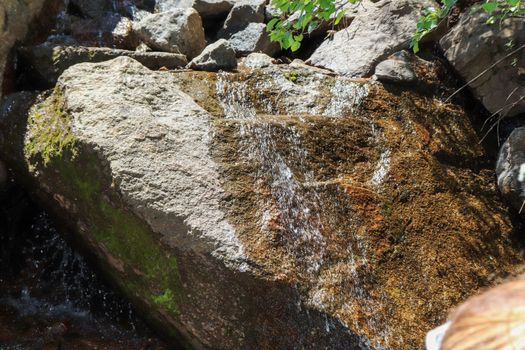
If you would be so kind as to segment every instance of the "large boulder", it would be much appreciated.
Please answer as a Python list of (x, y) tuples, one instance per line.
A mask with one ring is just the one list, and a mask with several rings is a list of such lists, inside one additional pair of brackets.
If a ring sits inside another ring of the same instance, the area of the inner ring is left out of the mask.
[(513, 116), (525, 112), (525, 85), (522, 72), (525, 68), (525, 54), (523, 48), (512, 54), (512, 52), (525, 44), (525, 22), (520, 18), (510, 18), (492, 25), (486, 24), (487, 15), (481, 12), (473, 15), (465, 14), (454, 28), (439, 41), (447, 59), (468, 84), (474, 94), (482, 103), (489, 112), (509, 116)]
[(134, 29), (140, 39), (153, 49), (170, 52), (184, 54), (190, 60), (199, 55), (206, 45), (204, 31), (201, 18), (196, 10), (189, 8), (177, 8), (172, 10), (148, 15), (139, 22), (134, 25)]
[(407, 0), (381, 0), (377, 1), (365, 0), (360, 5), (350, 26), (337, 32), (323, 42), (315, 51), (309, 59), (307, 63), (320, 67), (330, 69), (338, 73), (353, 77), (362, 77), (372, 75), (374, 67), (382, 60), (395, 52), (408, 47), (416, 26), (417, 21), (423, 9), (433, 4), (433, 1)]
[(235, 69), (237, 65), (236, 53), (228, 41), (224, 39), (221, 39), (216, 42), (206, 47), (200, 55), (195, 58), (188, 64), (188, 68), (192, 69), (209, 71), (230, 70)]
[(108, 48), (73, 46), (64, 46), (53, 44), (53, 42), (47, 42), (39, 45), (28, 47), (23, 47), (19, 49), (20, 54), (31, 68), (33, 74), (32, 78), (39, 81), (45, 86), (52, 87), (56, 82), (59, 76), (69, 67), (82, 62), (102, 62), (122, 56), (130, 57), (138, 61), (150, 69), (157, 70), (163, 67), (169, 69), (182, 68), (187, 65), (187, 60), (185, 56), (181, 54), (161, 52), (139, 51), (132, 51)]
[(486, 156), (467, 115), (460, 107), (404, 90), (389, 92), (379, 84), (334, 76), (303, 66), (272, 65), (253, 71), (246, 68), (236, 74), (183, 71), (175, 73), (150, 71), (128, 56), (101, 63), (81, 63), (64, 71), (54, 90), (42, 95), (26, 114), (15, 96), (10, 97), (0, 117), (0, 154), (35, 197), (71, 228), (72, 239), (83, 244), (110, 278), (158, 329), (172, 335), (180, 335), (196, 349), (421, 349), (425, 332), (444, 321), (449, 309), (493, 280), (498, 273), (511, 273), (521, 263), (519, 248), (512, 244), (513, 225), (495, 187), (492, 170), (479, 168), (480, 161)]
[(4, 71), (10, 51), (15, 43), (24, 39), (26, 35), (29, 26), (40, 12), (47, 0), (33, 0), (29, 1), (9, 0), (3, 0), (0, 3), (0, 85), (0, 99), (2, 95), (4, 84)]
[(514, 130), (500, 149), (496, 170), (499, 188), (502, 194), (516, 209), (525, 215), (525, 131), (525, 127), (519, 127)]

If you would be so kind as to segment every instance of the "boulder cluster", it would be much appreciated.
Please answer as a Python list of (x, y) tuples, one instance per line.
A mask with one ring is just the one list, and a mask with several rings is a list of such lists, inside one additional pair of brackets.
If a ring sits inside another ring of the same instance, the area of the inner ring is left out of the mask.
[(273, 56), (281, 50), (279, 44), (270, 41), (266, 28), (266, 0), (190, 0), (126, 1), (113, 2), (105, 0), (72, 0), (59, 18), (59, 22), (53, 35), (44, 43), (20, 49), (21, 55), (34, 66), (37, 72), (46, 83), (54, 83), (60, 74), (68, 67), (76, 63), (88, 61), (97, 62), (120, 56), (127, 56), (135, 59), (152, 69), (166, 68), (171, 69), (188, 67), (192, 69), (213, 71), (224, 70), (234, 70), (237, 66), (237, 58), (255, 52), (260, 52)]

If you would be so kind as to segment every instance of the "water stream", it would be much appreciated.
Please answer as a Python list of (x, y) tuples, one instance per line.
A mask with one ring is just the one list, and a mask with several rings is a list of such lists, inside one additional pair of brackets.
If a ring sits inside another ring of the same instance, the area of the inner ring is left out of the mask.
[(112, 291), (89, 265), (86, 260), (73, 250), (59, 234), (47, 213), (35, 207), (24, 194), (11, 188), (10, 192), (1, 194), (0, 219), (0, 320), (0, 350), (51, 349), (164, 349), (168, 348), (150, 331), (137, 316), (129, 303)]

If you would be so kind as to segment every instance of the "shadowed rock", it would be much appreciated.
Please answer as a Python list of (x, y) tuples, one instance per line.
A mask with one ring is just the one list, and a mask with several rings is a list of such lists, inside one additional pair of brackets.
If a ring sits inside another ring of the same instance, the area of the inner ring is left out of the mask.
[(512, 132), (501, 148), (498, 159), (496, 171), (499, 189), (505, 198), (516, 209), (525, 215), (525, 138), (525, 127), (519, 127)]
[[(525, 44), (525, 22), (520, 18), (508, 18), (492, 25), (486, 24), (488, 16), (482, 13), (478, 13), (473, 15), (465, 14), (454, 28), (440, 40), (440, 45), (444, 51), (445, 56), (461, 76), (469, 85), (474, 94), (489, 112), (503, 115), (512, 116), (525, 112), (525, 86), (523, 82), (523, 72), (525, 68), (525, 56), (523, 48), (512, 55), (508, 54)], [(499, 64), (493, 65), (501, 60)], [(513, 44), (510, 48), (509, 43)]]
[(48, 86), (53, 86), (56, 82), (59, 76), (68, 68), (76, 64), (84, 62), (102, 62), (122, 56), (130, 57), (138, 61), (148, 68), (154, 70), (164, 67), (168, 69), (183, 68), (188, 64), (185, 56), (180, 54), (160, 52), (153, 52), (131, 51), (107, 48), (72, 46), (58, 46), (51, 43), (45, 43), (41, 45), (19, 49), (21, 54), (33, 68), (41, 81)]

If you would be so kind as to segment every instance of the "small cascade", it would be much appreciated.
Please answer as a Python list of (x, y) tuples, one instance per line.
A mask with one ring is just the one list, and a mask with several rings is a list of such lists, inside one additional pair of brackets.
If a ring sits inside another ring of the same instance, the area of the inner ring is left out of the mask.
[[(353, 108), (366, 98), (369, 87), (341, 77), (331, 79), (321, 75), (315, 79), (293, 82), (287, 77), (290, 73), (282, 73), (275, 69), (262, 80), (253, 76), (246, 77), (225, 73), (217, 75), (216, 95), (223, 110), (225, 119), (238, 123), (241, 151), (246, 163), (256, 167), (254, 185), (256, 193), (269, 193), (259, 207), (259, 229), (271, 236), (273, 231), (279, 231), (278, 244), (284, 247), (288, 255), (304, 274), (308, 297), (305, 303), (323, 311), (350, 315), (351, 323), (344, 325), (355, 331), (377, 334), (382, 341), (364, 340), (361, 347), (381, 349), (388, 345), (390, 332), (380, 312), (382, 300), (372, 293), (369, 278), (373, 273), (369, 258), (369, 237), (357, 232), (362, 223), (347, 212), (361, 199), (353, 199), (354, 193), (342, 193), (346, 185), (372, 193), (381, 192), (382, 181), (388, 175), (390, 163), (390, 151), (381, 151), (381, 133), (373, 120), (362, 117), (361, 125), (367, 129), (362, 138), (375, 147), (377, 154), (377, 163), (367, 171), (368, 175), (357, 181), (345, 178), (326, 177), (319, 163), (324, 158), (331, 159), (333, 150), (323, 149), (321, 154), (311, 154), (312, 145), (307, 143), (305, 136), (318, 124), (334, 130), (345, 123), (345, 118), (354, 112)], [(329, 247), (328, 243), (334, 236), (345, 237), (342, 241), (346, 246), (346, 257), (341, 257), (336, 251), (342, 248)], [(327, 284), (344, 290), (335, 293), (326, 289)], [(327, 322), (327, 331), (335, 327)], [(332, 272), (344, 266), (345, 271)], [(342, 300), (336, 293), (347, 295)], [(329, 309), (337, 304), (339, 310)], [(357, 198), (363, 194), (356, 193)]]
[[(322, 226), (320, 218), (319, 201), (315, 191), (311, 192), (305, 191), (303, 184), (313, 181), (313, 172), (306, 167), (307, 151), (302, 147), (300, 133), (294, 128), (281, 123), (281, 127), (287, 127), (284, 141), (288, 147), (287, 156), (293, 158), (296, 163), (293, 170), (278, 147), (276, 129), (275, 124), (280, 124), (278, 117), (274, 117), (264, 114), (259, 115), (256, 109), (250, 102), (247, 87), (242, 81), (230, 81), (226, 73), (218, 76), (217, 85), (217, 93), (225, 113), (225, 118), (241, 121), (240, 132), (246, 157), (258, 163), (259, 167), (256, 180), (261, 187), (266, 183), (270, 185), (271, 198), (260, 215), (260, 225), (263, 231), (267, 231), (270, 224), (278, 222), (284, 232), (283, 240), (289, 254), (293, 255), (299, 264), (304, 265), (309, 272), (313, 273), (319, 270), (323, 262), (325, 242), (322, 233)], [(266, 105), (268, 110), (273, 110), (274, 106)]]
[(0, 327), (5, 330), (0, 332), (0, 349), (19, 349), (38, 348), (55, 344), (59, 347), (70, 348), (77, 346), (100, 347), (113, 350), (120, 349), (141, 349), (147, 346), (152, 349), (166, 348), (148, 332), (146, 327), (137, 317), (131, 305), (122, 299), (106, 285), (82, 257), (69, 246), (60, 236), (46, 212), (37, 212), (33, 214), (27, 212), (22, 220), (30, 221), (27, 231), (20, 229), (12, 230), (15, 226), (7, 218), (7, 224), (1, 232), (4, 243), (8, 245), (10, 251), (2, 250), (1, 260), (9, 263), (0, 269), (0, 279), (2, 283), (0, 294)]

